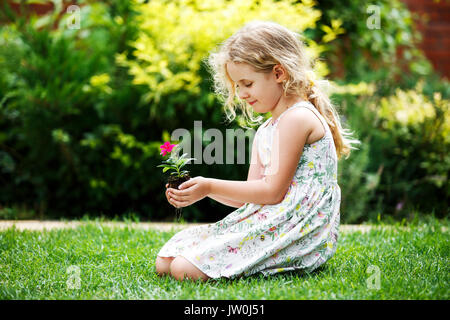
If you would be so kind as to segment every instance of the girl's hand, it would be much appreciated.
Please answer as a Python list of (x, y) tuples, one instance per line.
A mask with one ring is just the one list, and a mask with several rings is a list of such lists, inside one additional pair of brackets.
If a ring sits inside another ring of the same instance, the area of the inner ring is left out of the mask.
[(169, 193), (169, 188), (168, 190), (169, 184), (167, 184), (165, 185), (166, 189), (165, 194), (167, 201), (173, 205), (171, 202), (171, 199)]
[(170, 188), (167, 189), (166, 194), (170, 203), (178, 208), (188, 206), (206, 197), (210, 192), (210, 185), (208, 179), (200, 176), (198, 176), (187, 181), (181, 184), (178, 189)]

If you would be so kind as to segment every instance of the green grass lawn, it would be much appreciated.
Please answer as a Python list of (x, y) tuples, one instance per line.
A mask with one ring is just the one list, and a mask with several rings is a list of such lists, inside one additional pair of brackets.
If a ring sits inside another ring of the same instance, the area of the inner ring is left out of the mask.
[(22, 231), (12, 228), (0, 232), (0, 299), (198, 299), (273, 299), (449, 299), (449, 239), (448, 228), (444, 231), (440, 228), (448, 222), (432, 221), (408, 226), (408, 230), (399, 226), (379, 226), (367, 233), (355, 232), (341, 233), (336, 254), (325, 266), (312, 274), (288, 273), (267, 277), (261, 275), (233, 280), (223, 279), (204, 283), (187, 281), (179, 282), (169, 277), (160, 278), (155, 273), (154, 261), (160, 248), (175, 232), (148, 231), (127, 227), (122, 229), (102, 226), (97, 220), (75, 229), (44, 231)]

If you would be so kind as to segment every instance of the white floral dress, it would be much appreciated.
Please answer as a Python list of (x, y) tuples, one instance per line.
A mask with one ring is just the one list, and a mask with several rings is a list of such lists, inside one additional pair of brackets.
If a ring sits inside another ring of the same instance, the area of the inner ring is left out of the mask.
[(266, 171), (269, 164), (273, 135), (279, 120), (290, 108), (305, 107), (315, 113), (321, 121), (325, 129), (325, 136), (312, 144), (305, 144), (296, 172), (285, 196), (279, 204), (271, 205), (263, 205), (248, 203), (237, 209), (218, 222), (184, 229), (173, 236), (161, 249), (157, 256), (164, 257), (182, 256), (211, 278), (216, 279), (222, 277), (232, 278), (252, 275), (260, 272), (266, 275), (295, 270), (311, 272), (331, 258), (336, 250), (340, 217), (341, 192), (337, 182), (337, 157), (333, 137), (326, 121), (310, 102), (302, 101), (285, 110), (273, 124), (271, 118), (259, 127), (253, 141), (258, 144), (258, 153)]

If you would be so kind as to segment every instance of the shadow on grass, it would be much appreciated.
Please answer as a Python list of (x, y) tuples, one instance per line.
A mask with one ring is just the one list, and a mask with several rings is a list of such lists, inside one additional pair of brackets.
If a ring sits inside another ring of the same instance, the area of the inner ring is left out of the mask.
[(303, 270), (296, 270), (280, 272), (275, 274), (269, 275), (265, 275), (259, 272), (248, 276), (241, 276), (234, 278), (230, 278), (224, 277), (217, 279), (209, 279), (204, 283), (217, 284), (224, 284), (228, 285), (233, 284), (239, 282), (253, 282), (266, 281), (283, 282), (292, 280), (296, 280), (314, 278), (321, 277), (329, 268), (326, 263), (311, 272), (307, 272)]

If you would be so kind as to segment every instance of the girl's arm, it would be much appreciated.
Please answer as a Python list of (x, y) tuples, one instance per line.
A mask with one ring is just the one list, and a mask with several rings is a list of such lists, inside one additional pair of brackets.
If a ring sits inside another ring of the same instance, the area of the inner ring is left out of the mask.
[(233, 201), (237, 203), (274, 204), (280, 202), (274, 197), (275, 193), (269, 191), (268, 185), (263, 179), (259, 180), (245, 181), (233, 181), (208, 178), (197, 176), (186, 181), (181, 184), (178, 189), (168, 188), (167, 190), (169, 202), (176, 207), (185, 207), (208, 196), (212, 195), (212, 197), (218, 196), (229, 201)]
[(223, 180), (210, 178), (206, 178), (209, 188), (209, 194), (216, 195), (228, 199), (232, 199), (236, 202), (244, 203), (267, 204), (277, 204), (279, 201), (274, 192), (269, 189), (269, 185), (263, 179), (247, 181), (239, 181)]
[[(274, 134), (272, 145), (270, 164), (267, 174), (264, 178), (256, 173), (256, 167), (255, 165), (254, 174), (255, 180), (245, 181), (234, 181), (206, 178), (208, 185), (207, 189), (212, 194), (219, 195), (226, 198), (245, 203), (266, 204), (276, 204), (282, 201), (290, 185), (300, 159), (304, 146), (309, 135), (313, 129), (313, 122), (315, 115), (305, 108), (299, 108), (290, 111), (280, 120)], [(314, 163), (310, 162), (313, 168)]]
[(221, 203), (225, 205), (230, 206), (235, 208), (239, 208), (243, 205), (245, 205), (242, 203), (227, 199), (217, 195), (209, 194), (208, 197)]
[[(252, 151), (251, 155), (249, 168), (247, 181), (254, 180), (260, 180), (263, 176), (263, 167), (258, 154), (258, 136), (256, 135), (253, 140), (252, 145)], [(223, 197), (217, 194), (211, 193), (207, 196), (221, 203), (232, 207), (239, 208), (246, 203), (235, 201)]]

